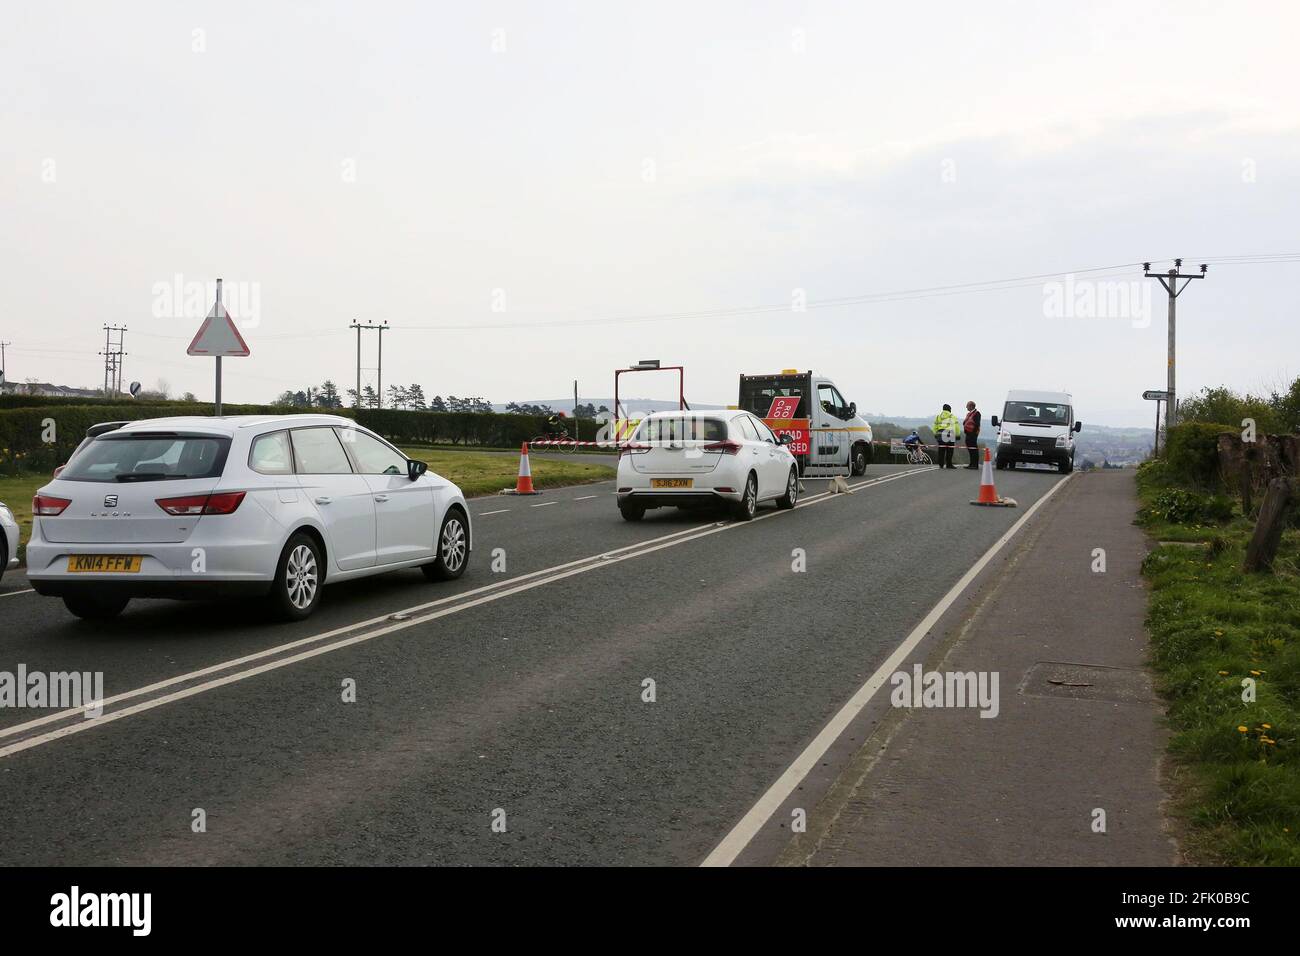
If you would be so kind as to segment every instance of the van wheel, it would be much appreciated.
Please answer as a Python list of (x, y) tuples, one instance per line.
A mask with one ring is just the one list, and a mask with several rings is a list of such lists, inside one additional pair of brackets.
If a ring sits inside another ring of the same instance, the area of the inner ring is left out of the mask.
[(743, 521), (752, 520), (755, 515), (757, 504), (757, 479), (755, 474), (751, 472), (747, 479), (744, 495), (741, 500), (733, 505), (733, 516), (737, 519)]
[(457, 506), (449, 509), (445, 517), (436, 543), (437, 555), (434, 561), (420, 567), (427, 579), (434, 580), (450, 580), (458, 578), (464, 573), (468, 563), (468, 536), (464, 514)]
[(110, 597), (79, 594), (81, 595), (65, 595), (63, 599), (66, 608), (73, 614), (81, 619), (100, 621), (112, 619), (120, 614), (130, 601), (127, 597)]
[(618, 504), (619, 510), (624, 520), (631, 522), (636, 522), (642, 520), (646, 510), (644, 506), (630, 502)]
[(1073, 470), (1074, 465), (1073, 458), (1072, 458), (1060, 464), (1059, 470), (1061, 474), (1070, 474)]
[(860, 476), (866, 474), (867, 464), (867, 445), (859, 443), (852, 447), (850, 462), (851, 476)]
[(319, 604), (323, 582), (323, 558), (317, 542), (308, 534), (299, 532), (291, 536), (286, 544), (279, 561), (275, 579), (270, 595), (270, 600), (274, 614), (284, 620), (294, 621), (304, 619), (311, 615)]
[(786, 492), (782, 497), (778, 498), (776, 503), (779, 509), (792, 509), (796, 506), (799, 492), (799, 480), (796, 468), (791, 468), (787, 483)]

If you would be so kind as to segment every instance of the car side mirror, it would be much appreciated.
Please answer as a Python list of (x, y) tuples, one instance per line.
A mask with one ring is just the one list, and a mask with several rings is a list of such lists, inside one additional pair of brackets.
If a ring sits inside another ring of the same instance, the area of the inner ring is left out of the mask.
[(851, 402), (848, 408), (846, 417), (849, 418), (855, 417), (857, 412), (856, 403)]
[(991, 417), (991, 425), (995, 428), (999, 427), (1000, 422), (998, 416), (995, 415)]
[(418, 460), (408, 460), (407, 467), (407, 472), (409, 480), (414, 481), (423, 475), (428, 471), (428, 463)]
[(1077, 433), (1081, 431), (1082, 427), (1082, 421), (1076, 421), (1073, 426), (1073, 431)]
[(784, 433), (777, 436), (778, 444), (784, 446), (792, 444), (794, 440), (793, 436), (787, 433)]

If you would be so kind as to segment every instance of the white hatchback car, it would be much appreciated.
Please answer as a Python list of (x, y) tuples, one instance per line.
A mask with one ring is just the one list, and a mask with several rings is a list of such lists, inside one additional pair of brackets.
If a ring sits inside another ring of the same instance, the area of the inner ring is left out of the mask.
[(0, 501), (0, 579), (3, 578), (5, 570), (16, 567), (18, 563), (19, 533), (20, 529), (12, 512), (4, 503)]
[(787, 447), (789, 436), (778, 437), (759, 419), (744, 410), (719, 412), (656, 412), (642, 420), (626, 445), (621, 448), (617, 473), (618, 506), (625, 520), (639, 521), (648, 509), (669, 506), (687, 507), (711, 503), (728, 505), (739, 520), (752, 520), (759, 502), (774, 500), (779, 508), (795, 508), (800, 490), (797, 462)]
[(461, 489), (350, 420), (330, 414), (212, 418), (192, 417), (135, 421), (93, 438), (33, 500), (33, 529), (27, 551), (28, 577), (37, 593), (61, 597), (71, 612), (83, 618), (104, 619), (120, 613), (132, 597), (203, 598), (236, 594), (266, 596), (281, 618), (302, 619), (318, 606), (322, 585), (418, 565), (432, 579), (457, 578), (466, 570), (472, 541), (469, 515)]

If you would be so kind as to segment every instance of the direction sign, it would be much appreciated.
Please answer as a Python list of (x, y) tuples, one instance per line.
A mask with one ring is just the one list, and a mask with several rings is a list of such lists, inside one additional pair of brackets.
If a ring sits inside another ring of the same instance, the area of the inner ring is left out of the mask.
[(1169, 393), (1164, 390), (1145, 390), (1142, 396), (1144, 400), (1153, 401), (1167, 401)]

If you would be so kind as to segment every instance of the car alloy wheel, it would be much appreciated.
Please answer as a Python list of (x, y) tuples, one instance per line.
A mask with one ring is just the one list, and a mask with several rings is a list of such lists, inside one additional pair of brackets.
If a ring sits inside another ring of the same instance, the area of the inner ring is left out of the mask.
[(289, 601), (295, 609), (302, 611), (310, 607), (314, 600), (319, 586), (316, 557), (312, 549), (305, 544), (298, 544), (290, 553), (286, 566), (284, 581)]
[(467, 552), (467, 537), (462, 523), (457, 516), (451, 515), (444, 525), (439, 546), (441, 560), (448, 572), (455, 573), (460, 569), (465, 560)]

